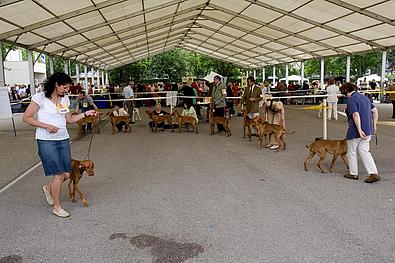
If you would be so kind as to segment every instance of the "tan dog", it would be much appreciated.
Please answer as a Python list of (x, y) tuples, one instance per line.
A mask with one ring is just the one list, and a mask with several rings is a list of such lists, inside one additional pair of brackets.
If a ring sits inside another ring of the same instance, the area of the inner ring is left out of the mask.
[(243, 115), (243, 131), (244, 135), (243, 138), (246, 138), (246, 130), (247, 128), (248, 132), (249, 141), (251, 141), (251, 135), (252, 137), (251, 131), (254, 126), (257, 130), (257, 126), (259, 118), (260, 117), (256, 117), (252, 119), (248, 117), (248, 114), (246, 110), (244, 109), (241, 110), (241, 111)]
[(114, 135), (116, 132), (116, 126), (118, 123), (125, 122), (127, 127), (127, 131), (130, 132), (132, 131), (131, 126), (129, 122), (129, 116), (115, 116), (113, 113), (113, 111), (110, 111), (106, 114), (109, 116), (111, 124), (112, 124), (112, 134)]
[(100, 133), (100, 129), (98, 123), (99, 125), (100, 119), (100, 115), (98, 112), (98, 115), (94, 116), (87, 116), (77, 122), (78, 126), (78, 132), (79, 136), (82, 136), (83, 132), (83, 127), (81, 126), (88, 124), (88, 123), (92, 123), (92, 132), (93, 134), (96, 130), (99, 135)]
[(155, 115), (152, 111), (148, 110), (146, 112), (151, 120), (152, 120), (152, 128), (151, 128), (153, 132), (157, 132), (158, 124), (166, 121), (172, 128), (172, 132), (174, 131), (174, 127), (172, 123), (172, 115), (168, 114), (162, 115)]
[(342, 159), (348, 170), (349, 167), (346, 156), (347, 154), (347, 144), (346, 140), (317, 140), (310, 144), (305, 147), (309, 149), (309, 154), (307, 158), (304, 162), (304, 167), (307, 172), (308, 170), (308, 162), (313, 158), (316, 153), (320, 158), (317, 164), (322, 173), (326, 173), (325, 172), (322, 166), (322, 162), (325, 158), (327, 153), (333, 154), (333, 158), (330, 167), (330, 172), (333, 172), (333, 167), (336, 160), (340, 155)]
[(211, 135), (213, 135), (215, 131), (215, 125), (218, 124), (222, 124), (224, 128), (227, 135), (227, 136), (231, 136), (231, 132), (229, 128), (229, 121), (226, 117), (222, 117), (214, 116), (214, 114), (213, 110), (209, 110), (209, 122), (211, 130), (210, 136)]
[(284, 151), (286, 148), (286, 144), (284, 138), (285, 134), (294, 134), (295, 132), (296, 131), (291, 132), (287, 132), (283, 127), (283, 126), (275, 124), (269, 124), (269, 123), (265, 121), (262, 124), (262, 118), (260, 118), (258, 122), (258, 126), (259, 148), (262, 148), (263, 142), (264, 144), (265, 138), (263, 138), (267, 135), (274, 134), (274, 138), (281, 148), (282, 147)]
[(176, 117), (177, 121), (179, 125), (179, 127), (178, 131), (181, 132), (181, 128), (186, 126), (186, 124), (190, 124), (195, 132), (198, 133), (198, 128), (196, 119), (192, 116), (184, 116), (180, 115), (177, 111), (174, 111), (174, 113)]
[(86, 196), (80, 191), (78, 183), (82, 177), (84, 171), (86, 172), (88, 176), (93, 176), (94, 174), (94, 164), (92, 161), (88, 160), (80, 161), (73, 159), (71, 165), (72, 168), (69, 179), (70, 179), (68, 184), (69, 196), (72, 202), (76, 202), (75, 193), (77, 191), (83, 203), (83, 207), (88, 207), (88, 201)]

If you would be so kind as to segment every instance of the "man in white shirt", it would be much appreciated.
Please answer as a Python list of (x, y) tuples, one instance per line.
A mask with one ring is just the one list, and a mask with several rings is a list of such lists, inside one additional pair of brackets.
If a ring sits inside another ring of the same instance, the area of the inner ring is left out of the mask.
[(328, 120), (331, 120), (332, 114), (333, 111), (333, 116), (336, 121), (338, 118), (337, 108), (338, 98), (338, 94), (340, 93), (339, 89), (340, 88), (335, 85), (335, 81), (334, 79), (330, 79), (328, 85), (326, 89), (327, 89), (328, 99), (327, 97), (328, 111)]
[[(133, 89), (134, 83), (131, 81), (128, 86), (125, 87), (123, 91), (123, 95), (125, 99), (130, 99), (134, 98), (134, 94)], [(129, 100), (126, 100), (125, 103), (129, 117), (131, 117), (133, 112), (133, 101)], [(134, 123), (133, 121), (130, 123)]]

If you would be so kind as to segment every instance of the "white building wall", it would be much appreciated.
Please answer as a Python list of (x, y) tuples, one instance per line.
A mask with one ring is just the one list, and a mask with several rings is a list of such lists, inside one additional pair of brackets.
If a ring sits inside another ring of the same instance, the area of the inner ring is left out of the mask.
[[(5, 83), (8, 84), (29, 84), (28, 65), (28, 61), (4, 61)], [(36, 84), (41, 83), (46, 79), (46, 68), (45, 64), (36, 62), (34, 66), (34, 76)]]

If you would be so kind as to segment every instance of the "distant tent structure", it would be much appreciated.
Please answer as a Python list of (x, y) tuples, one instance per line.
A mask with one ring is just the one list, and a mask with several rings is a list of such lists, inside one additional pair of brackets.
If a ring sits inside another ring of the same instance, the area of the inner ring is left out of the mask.
[(212, 82), (214, 82), (214, 77), (218, 75), (219, 76), (222, 78), (222, 77), (224, 77), (219, 74), (213, 71), (211, 71), (208, 75), (204, 77), (204, 81), (205, 80), (211, 83)]

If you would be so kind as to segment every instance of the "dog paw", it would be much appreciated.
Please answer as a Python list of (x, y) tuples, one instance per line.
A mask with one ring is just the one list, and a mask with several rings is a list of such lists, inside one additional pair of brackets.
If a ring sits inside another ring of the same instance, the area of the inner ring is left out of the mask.
[(88, 207), (89, 206), (87, 202), (84, 202), (83, 205), (84, 207)]
[(75, 203), (76, 201), (77, 200), (73, 198), (72, 197), (71, 202)]

